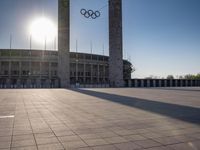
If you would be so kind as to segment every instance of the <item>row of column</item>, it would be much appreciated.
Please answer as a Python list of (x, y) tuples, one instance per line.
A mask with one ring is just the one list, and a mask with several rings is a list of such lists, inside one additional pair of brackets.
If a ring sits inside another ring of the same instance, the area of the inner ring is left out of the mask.
[[(106, 65), (92, 64), (90, 64), (90, 68), (89, 73), (90, 71), (90, 79), (92, 84), (93, 82), (93, 78), (97, 78), (97, 83), (101, 82), (100, 81), (100, 78), (103, 78), (103, 82), (107, 81), (106, 80), (107, 77), (108, 79), (108, 75), (106, 75)], [(76, 75), (75, 73), (76, 82), (79, 83), (79, 78), (82, 77), (83, 77), (84, 83), (86, 82), (86, 78), (88, 78), (88, 76), (86, 76), (86, 72), (88, 72), (86, 69), (86, 65), (88, 64), (84, 63), (80, 64), (82, 63), (76, 63), (75, 71)], [(82, 72), (80, 68), (79, 69), (79, 65), (83, 65), (83, 76), (79, 76), (78, 73), (78, 72)], [(94, 66), (97, 66), (97, 75), (93, 75), (94, 71), (93, 68), (94, 70)], [(104, 75), (100, 76), (101, 72), (100, 74), (100, 66), (103, 66), (103, 70), (102, 74)], [(72, 72), (72, 69), (71, 70)]]
[(0, 88), (58, 88), (59, 86), (59, 80), (57, 79), (53, 80), (53, 81), (49, 79), (41, 79), (43, 80), (39, 79), (8, 79), (8, 78), (6, 79), (2, 78), (0, 83)]
[[(33, 63), (29, 62), (28, 63), (27, 69), (25, 66), (24, 68), (26, 69), (23, 69), (21, 60), (19, 63), (18, 61), (19, 65), (17, 69), (12, 66), (12, 62), (10, 60), (8, 63), (8, 77), (11, 78), (13, 77), (11, 76), (19, 76), (20, 79), (23, 76), (40, 76), (41, 79), (43, 75), (42, 74), (42, 73), (44, 70), (44, 68), (42, 68), (42, 63), (44, 62), (39, 62), (39, 72), (41, 73), (37, 74), (32, 74), (32, 64)], [(46, 70), (48, 70), (48, 78), (50, 79), (52, 78), (52, 74), (51, 71), (53, 71), (52, 68), (51, 63), (48, 63), (48, 69), (45, 69)], [(12, 71), (19, 71), (19, 74), (12, 74)], [(29, 73), (25, 75), (22, 74), (23, 71), (28, 71)], [(1, 66), (1, 62), (0, 65), (0, 69), (2, 72), (6, 71), (2, 69), (3, 67)], [(5, 76), (4, 74), (1, 75)], [(47, 76), (46, 74), (45, 76)]]
[(186, 79), (180, 80), (181, 79), (167, 80), (168, 79), (163, 80), (162, 78), (162, 80), (156, 79), (158, 80), (148, 79), (133, 79), (128, 81), (128, 87), (181, 87), (196, 86), (200, 86), (200, 80), (190, 80)]

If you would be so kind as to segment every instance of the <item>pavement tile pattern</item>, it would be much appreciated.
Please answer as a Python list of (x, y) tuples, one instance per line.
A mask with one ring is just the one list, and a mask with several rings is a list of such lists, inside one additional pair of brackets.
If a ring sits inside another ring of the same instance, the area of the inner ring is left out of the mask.
[(82, 150), (200, 150), (200, 88), (189, 88), (140, 88), (94, 89), (12, 89), (0, 90), (0, 150), (69, 150), (73, 149)]

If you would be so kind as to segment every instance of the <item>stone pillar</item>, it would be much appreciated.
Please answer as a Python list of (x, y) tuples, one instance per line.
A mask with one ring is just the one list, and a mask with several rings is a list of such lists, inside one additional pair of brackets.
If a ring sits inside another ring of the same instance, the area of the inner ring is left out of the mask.
[(37, 80), (36, 78), (36, 86), (37, 88), (41, 88), (41, 81), (39, 77)]
[(58, 88), (59, 86), (59, 82), (57, 78), (55, 81), (55, 87)]
[(109, 62), (109, 78), (111, 86), (117, 87), (121, 87), (124, 86), (123, 73), (123, 53), (122, 34), (122, 1), (120, 0), (109, 0), (109, 57), (110, 55)]
[(170, 83), (170, 87), (173, 87), (173, 80), (171, 78)]
[(153, 87), (156, 87), (156, 80), (153, 80)]
[(39, 65), (40, 69), (40, 80), (42, 77), (42, 63), (41, 61)]
[(164, 87), (167, 87), (167, 79), (165, 79), (164, 82)]
[(178, 87), (178, 81), (179, 80), (175, 79), (175, 87)]
[(69, 70), (70, 65), (69, 62), (70, 62), (69, 58), (70, 42), (70, 0), (59, 0), (58, 3), (58, 42), (58, 74), (60, 81), (60, 86), (61, 88), (65, 88), (70, 87), (70, 68)]
[(106, 67), (104, 63), (103, 68), (103, 83), (106, 84), (107, 84), (106, 81), (105, 77), (106, 79)]
[(138, 82), (136, 78), (134, 81), (134, 87), (138, 87)]
[(128, 81), (128, 87), (132, 87), (132, 80), (130, 78)]
[(21, 84), (19, 83), (21, 83), (19, 77), (17, 80), (17, 88), (21, 88)]
[[(1, 60), (0, 63), (0, 76), (2, 73), (1, 64)], [(1, 53), (0, 51), (0, 55), (1, 57)]]
[(180, 87), (183, 87), (183, 80), (181, 78), (180, 83)]
[(50, 88), (50, 79), (47, 79), (45, 84), (45, 88)]
[(162, 87), (162, 80), (160, 79), (159, 78), (158, 85), (159, 83), (158, 87)]
[(185, 86), (188, 87), (188, 80), (186, 78), (185, 82)]
[(93, 64), (91, 62), (91, 69), (90, 67), (91, 71), (91, 79), (90, 83), (93, 84)]
[(10, 78), (6, 79), (6, 87), (4, 88), (10, 88), (11, 87), (10, 84), (10, 79), (8, 79)]
[(51, 71), (52, 72), (51, 62), (49, 62), (49, 77), (50, 81), (52, 77)]
[[(19, 65), (19, 77), (21, 80), (22, 72), (22, 62), (20, 60)], [(20, 82), (20, 84), (21, 84), (21, 83)]]
[(195, 80), (195, 86), (198, 86), (198, 82), (199, 81)]
[(97, 68), (97, 73), (98, 71), (97, 78), (97, 84), (99, 84), (100, 80), (100, 68), (98, 63)]
[(86, 63), (84, 61), (84, 68), (83, 81), (85, 85), (86, 83)]
[(11, 69), (12, 65), (10, 60), (9, 62), (8, 75), (10, 79), (11, 77)]
[(141, 83), (141, 87), (144, 87), (144, 80), (142, 78)]
[(150, 80), (148, 78), (147, 83), (147, 87), (150, 87)]

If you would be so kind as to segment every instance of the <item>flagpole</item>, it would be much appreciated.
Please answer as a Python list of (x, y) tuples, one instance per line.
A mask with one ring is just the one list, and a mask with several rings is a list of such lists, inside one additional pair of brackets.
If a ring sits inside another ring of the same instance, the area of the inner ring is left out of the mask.
[(12, 48), (12, 34), (10, 34), (10, 51)]
[(90, 45), (91, 55), (91, 84), (93, 84), (93, 69), (92, 60), (93, 46), (92, 41), (90, 41)]
[(46, 35), (45, 37), (45, 52), (46, 50)]
[(103, 57), (104, 55), (104, 43), (103, 45)]
[(32, 50), (32, 35), (30, 35), (30, 50)]
[(92, 41), (90, 41), (90, 44), (91, 56), (93, 52), (93, 45)]
[(76, 39), (76, 83), (78, 83), (78, 41)]

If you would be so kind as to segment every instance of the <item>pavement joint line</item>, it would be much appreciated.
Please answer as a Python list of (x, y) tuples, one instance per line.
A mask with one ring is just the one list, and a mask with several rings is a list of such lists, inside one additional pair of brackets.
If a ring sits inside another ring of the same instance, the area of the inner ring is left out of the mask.
[(37, 150), (39, 150), (38, 145), (36, 141), (36, 139), (35, 135), (33, 131), (33, 129), (29, 116), (26, 106), (24, 100), (24, 96), (23, 97), (22, 95), (23, 105), (25, 109), (26, 113), (30, 126), (34, 139), (36, 145), (35, 145)]
[(12, 118), (16, 117), (13, 115), (10, 115), (6, 116), (0, 116), (0, 119)]
[[(59, 139), (58, 136), (57, 137), (54, 131), (53, 131), (51, 126), (49, 124), (45, 118), (37, 108), (37, 111), (41, 116), (47, 125), (55, 136), (59, 143), (60, 144), (61, 144), (63, 149), (65, 149), (64, 145), (63, 144)], [(47, 109), (45, 105), (43, 105), (45, 109), (46, 108), (48, 111), (48, 107)], [(34, 102), (33, 105), (34, 106), (35, 106)], [(32, 95), (35, 96), (37, 95)], [(41, 95), (40, 97), (42, 98)], [(45, 99), (44, 98), (44, 100), (45, 100)], [(54, 114), (53, 113), (53, 115), (54, 115)], [(36, 142), (36, 144), (37, 144), (37, 143)], [(44, 145), (45, 145), (45, 144), (44, 143)]]

